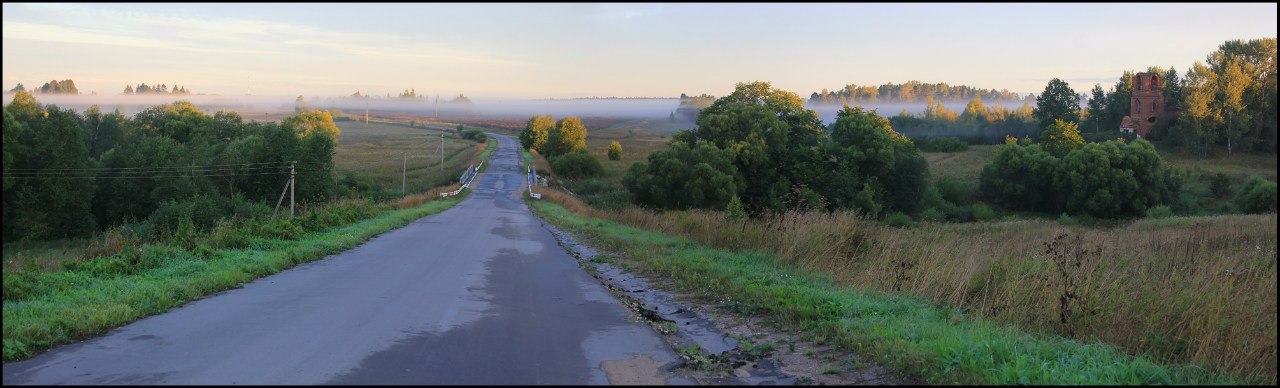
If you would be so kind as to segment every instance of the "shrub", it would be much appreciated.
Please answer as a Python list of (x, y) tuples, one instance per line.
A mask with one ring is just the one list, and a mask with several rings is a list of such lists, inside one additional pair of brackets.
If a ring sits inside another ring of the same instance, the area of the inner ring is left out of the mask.
[(725, 209), (725, 215), (730, 220), (740, 220), (745, 219), (747, 215), (738, 196), (734, 195), (730, 200)]
[(606, 178), (596, 177), (565, 182), (565, 187), (569, 188), (582, 200), (591, 206), (597, 209), (613, 211), (619, 211), (631, 204), (630, 194), (625, 188), (611, 183)]
[(920, 219), (924, 221), (941, 222), (947, 220), (947, 215), (945, 212), (934, 207), (932, 207), (925, 210), (920, 213)]
[(965, 204), (972, 201), (976, 187), (949, 176), (944, 176), (939, 178), (935, 184), (938, 192), (941, 196), (945, 200), (955, 204)]
[(622, 179), (623, 184), (632, 194), (638, 204), (670, 209), (702, 208), (722, 210), (732, 198), (742, 192), (744, 184), (737, 178), (738, 171), (733, 163), (733, 151), (718, 148), (711, 144), (700, 142), (694, 147), (682, 141), (673, 141), (670, 147), (650, 154), (647, 161), (633, 164)]
[[(469, 129), (461, 130), (460, 128), (460, 137), (474, 141), (478, 143), (483, 143), (487, 140), (487, 136), (481, 130), (477, 129)], [(458, 127), (461, 128), (461, 125)]]
[(968, 150), (969, 145), (958, 137), (939, 137), (937, 138), (922, 138), (917, 144), (921, 151), (930, 152), (960, 152)]
[(1209, 185), (1211, 193), (1217, 198), (1226, 198), (1230, 193), (1230, 179), (1228, 175), (1221, 172), (1206, 175)]
[(572, 152), (565, 154), (553, 157), (549, 161), (554, 173), (563, 178), (570, 178), (574, 179), (591, 177), (599, 175), (603, 173), (603, 167), (595, 157), (585, 152)]
[[(883, 221), (886, 225), (894, 227), (908, 227), (915, 226), (914, 220), (909, 216), (901, 212), (892, 212), (885, 216)], [(931, 210), (936, 210), (931, 208), (925, 211), (925, 214)]]
[(1147, 209), (1146, 214), (1146, 218), (1165, 218), (1173, 216), (1173, 212), (1169, 206), (1165, 205), (1153, 207)]
[(621, 144), (617, 141), (611, 141), (607, 153), (608, 158), (611, 160), (620, 160), (622, 153), (622, 148)]
[(1057, 120), (1040, 133), (1041, 143), (1047, 152), (1060, 157), (1081, 146), (1085, 143), (1076, 123)]
[(1058, 223), (1064, 225), (1076, 225), (1079, 223), (1067, 214), (1064, 212), (1060, 214), (1057, 220)]
[(997, 217), (997, 213), (987, 204), (979, 202), (971, 205), (971, 211), (974, 219), (978, 221), (983, 221), (995, 219)]
[(1277, 208), (1277, 183), (1265, 179), (1258, 176), (1250, 176), (1245, 183), (1235, 201), (1237, 207), (1242, 211), (1248, 213), (1260, 213), (1275, 212)]

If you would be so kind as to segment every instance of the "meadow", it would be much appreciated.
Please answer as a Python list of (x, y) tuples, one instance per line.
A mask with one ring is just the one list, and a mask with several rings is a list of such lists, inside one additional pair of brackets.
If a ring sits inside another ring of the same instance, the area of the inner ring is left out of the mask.
[[(1026, 254), (992, 243), (993, 231), (921, 230), (933, 240), (907, 248), (909, 240), (920, 235), (903, 235), (852, 214), (788, 214), (764, 220), (731, 221), (716, 212), (654, 213), (632, 208), (621, 213), (596, 210), (568, 193), (543, 189), (543, 200), (528, 200), (538, 216), (585, 238), (610, 261), (643, 274), (672, 280), (678, 288), (729, 313), (766, 318), (783, 331), (805, 333), (805, 340), (867, 355), (910, 379), (920, 378), (931, 384), (1274, 384), (1274, 322), (1274, 250), (1268, 267), (1266, 254), (1199, 266), (1165, 264), (1149, 259), (1094, 260), (1084, 269), (1056, 278), (1054, 257)], [(1081, 331), (1069, 336), (1057, 335), (1057, 298), (1070, 278), (1089, 296), (1090, 304), (1067, 322)], [(1159, 326), (1142, 341), (1159, 341), (1145, 351), (1117, 346), (1105, 340), (1132, 330)], [(1028, 245), (1042, 242), (1040, 232), (1084, 234), (1086, 244), (1098, 242), (1090, 231), (1040, 227), (1026, 232)], [(1221, 268), (1222, 264), (1241, 264), (1240, 273), (1192, 276)], [(1239, 286), (1208, 285), (1223, 277), (1239, 276)], [(1215, 224), (1248, 224), (1275, 219), (1214, 220)], [(1202, 300), (1197, 293), (1230, 290), (1232, 295)], [(1108, 325), (1127, 320), (1132, 322), (1117, 327), (1122, 333), (1111, 335)], [(1001, 232), (1025, 229), (1025, 225), (1000, 225)], [(1232, 337), (1247, 338), (1232, 342), (1243, 350), (1225, 348)], [(1177, 278), (1185, 279), (1167, 288), (1161, 281)], [(1009, 322), (1008, 316), (1027, 318), (1029, 323)], [(1241, 326), (1264, 325), (1245, 329), (1222, 322), (1226, 318)], [(1209, 337), (1187, 338), (1187, 330)], [(1079, 252), (1066, 247), (1064, 258)], [(1131, 279), (1144, 270), (1152, 274)], [(1274, 227), (1268, 237), (1274, 247)], [(1168, 324), (1188, 319), (1184, 326)], [(1151, 225), (1136, 226), (1134, 234)]]
[[(1044, 215), (1009, 213), (987, 222), (918, 222), (909, 227), (895, 227), (851, 213), (788, 213), (750, 220), (730, 220), (721, 211), (649, 211), (631, 206), (619, 182), (629, 165), (664, 147), (670, 133), (640, 119), (588, 131), (588, 150), (606, 167), (603, 177), (561, 182), (573, 195), (547, 190), (547, 197), (584, 220), (577, 230), (598, 236), (601, 222), (686, 238), (713, 249), (766, 255), (779, 265), (824, 277), (845, 291), (921, 299), (931, 306), (960, 310), (964, 315), (1036, 335), (1111, 345), (1123, 353), (1162, 363), (1199, 366), (1248, 381), (1274, 383), (1276, 376), (1276, 214), (1236, 215), (1226, 199), (1213, 199), (1179, 217), (1158, 216), (1085, 226)], [(1166, 162), (1183, 176), (1191, 196), (1207, 190), (1213, 175), (1223, 173), (1234, 190), (1249, 174), (1275, 179), (1275, 155), (1239, 154), (1228, 157), (1200, 158), (1161, 150)], [(983, 167), (994, 155), (996, 146), (977, 145), (961, 152), (925, 152), (932, 184), (946, 179), (975, 189)], [(616, 140), (624, 146), (623, 160), (610, 162), (604, 154), (609, 142)], [(663, 265), (682, 266), (678, 260)]]
[[(400, 122), (383, 122), (337, 121), (341, 131), (334, 157), (336, 178), (340, 184), (357, 186), (374, 197), (400, 196), (402, 183), (408, 193), (421, 192), (456, 180), (458, 173), (474, 161), (473, 154), (480, 144), (460, 137), (451, 129), (424, 128), (416, 125), (412, 127)], [(443, 146), (444, 162), (441, 166), (441, 132), (444, 133)]]

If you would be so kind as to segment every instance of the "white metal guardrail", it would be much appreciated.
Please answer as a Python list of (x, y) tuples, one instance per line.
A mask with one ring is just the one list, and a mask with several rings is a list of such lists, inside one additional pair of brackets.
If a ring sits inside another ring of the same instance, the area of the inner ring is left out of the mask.
[(532, 187), (538, 182), (538, 178), (535, 169), (531, 166), (529, 167), (527, 179), (528, 187), (530, 197), (537, 199), (541, 199), (541, 194), (532, 192)]
[(473, 165), (464, 172), (460, 178), (460, 182), (463, 182), (460, 188), (452, 192), (440, 193), (441, 197), (446, 197), (459, 194), (461, 190), (468, 187), (473, 182), (475, 177), (478, 175), (480, 167), (483, 166), (483, 161), (478, 165)]

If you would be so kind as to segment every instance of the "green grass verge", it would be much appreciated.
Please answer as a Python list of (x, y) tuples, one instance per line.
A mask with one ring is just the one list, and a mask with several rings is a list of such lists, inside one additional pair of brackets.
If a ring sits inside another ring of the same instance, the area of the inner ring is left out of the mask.
[(532, 154), (526, 149), (520, 146), (520, 151), (522, 160), (524, 164), (525, 169), (532, 165), (534, 160)]
[[(200, 297), (236, 287), (243, 283), (356, 247), (378, 234), (401, 227), (425, 216), (441, 212), (462, 201), (470, 191), (465, 189), (462, 195), (431, 201), (413, 208), (389, 211), (368, 219), (311, 233), (302, 233), (295, 239), (248, 237), (250, 247), (238, 249), (217, 249), (202, 245), (189, 249), (167, 244), (145, 244), (133, 260), (103, 258), (79, 270), (26, 275), (6, 273), (5, 283), (17, 282), (21, 276), (33, 276), (28, 281), (39, 283), (51, 291), (18, 300), (4, 300), (3, 305), (3, 341), (5, 362), (26, 359), (40, 351), (96, 335), (145, 317), (163, 312)], [(116, 264), (142, 266), (149, 268), (126, 275), (111, 275), (100, 267)]]
[(481, 152), (480, 159), (485, 163), (481, 167), (479, 172), (485, 172), (489, 166), (489, 156), (491, 155), (498, 145), (498, 143), (496, 139), (490, 136), (487, 141), (487, 145), (484, 151)]
[(1161, 365), (1142, 357), (1134, 357), (1103, 343), (1083, 343), (1065, 338), (1028, 334), (1017, 329), (967, 317), (955, 310), (933, 306), (918, 298), (841, 289), (824, 276), (803, 272), (766, 254), (710, 249), (691, 240), (664, 235), (603, 220), (582, 218), (549, 201), (529, 201), (531, 208), (544, 219), (560, 227), (591, 239), (598, 247), (622, 253), (639, 270), (675, 280), (679, 288), (721, 300), (734, 312), (767, 316), (780, 323), (811, 332), (818, 342), (831, 342), (845, 349), (873, 356), (890, 369), (920, 377), (930, 384), (1099, 384), (1239, 384), (1241, 379), (1186, 365)]

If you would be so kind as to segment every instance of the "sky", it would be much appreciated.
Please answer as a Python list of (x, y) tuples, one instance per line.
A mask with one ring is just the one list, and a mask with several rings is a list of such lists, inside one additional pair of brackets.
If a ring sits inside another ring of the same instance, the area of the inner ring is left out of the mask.
[(805, 97), (824, 88), (919, 81), (1039, 94), (1050, 79), (1061, 78), (1082, 94), (1098, 83), (1109, 89), (1125, 70), (1144, 70), (1149, 66), (1176, 67), (1180, 73), (1228, 40), (1277, 37), (1277, 3), (1059, 4), (790, 3), (698, 4), (627, 3), (471, 4), (238, 3), (54, 4), (3, 3), (3, 89), (22, 83), (29, 90), (51, 80), (73, 79), (82, 94), (119, 95), (126, 85), (181, 85), (192, 92), (224, 95), (339, 96), (355, 93), (395, 96), (407, 88), (428, 96), (465, 94), (474, 100), (565, 98), (598, 96), (675, 97), (682, 93), (724, 96), (739, 82), (763, 81)]

